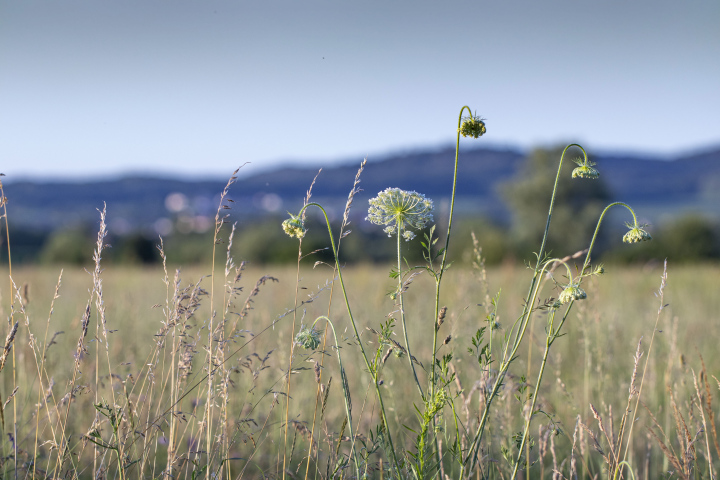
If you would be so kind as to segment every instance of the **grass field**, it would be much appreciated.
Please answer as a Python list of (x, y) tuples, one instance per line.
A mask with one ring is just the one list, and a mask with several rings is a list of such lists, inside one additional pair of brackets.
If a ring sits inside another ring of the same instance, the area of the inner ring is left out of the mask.
[[(558, 194), (564, 157), (570, 148), (583, 152), (567, 181), (588, 182), (600, 176), (582, 146), (569, 144), (560, 156), (547, 216), (527, 219), (545, 227), (535, 259), (528, 253), (528, 269), (510, 265), (486, 271), (481, 246), (475, 240), (465, 262), (448, 263), (461, 135), (477, 139), (486, 132), (485, 122), (465, 105), (458, 116), (455, 169), (449, 212), (435, 224), (433, 201), (418, 193), (389, 187), (371, 199), (366, 220), (383, 227), (398, 251), (394, 265), (344, 268), (340, 243), (350, 232), (349, 214), (365, 163), (361, 164), (348, 197), (339, 231), (334, 231), (323, 206), (311, 201), (311, 184), (302, 209), (278, 225), (299, 248), (298, 267), (260, 271), (231, 256), (236, 225), (227, 226), (234, 203), (227, 195), (237, 170), (220, 196), (208, 266), (179, 271), (160, 245), (163, 269), (104, 268), (106, 225), (103, 209), (92, 264), (88, 271), (33, 269), (7, 271), (12, 282), (0, 287), (7, 334), (0, 358), (2, 445), (2, 478), (84, 479), (173, 478), (237, 479), (241, 478), (592, 479), (713, 479), (720, 465), (716, 412), (719, 382), (717, 265), (667, 266), (658, 262), (623, 268), (594, 263), (593, 250), (605, 214), (616, 206), (628, 219), (624, 249), (653, 239), (629, 204), (613, 201), (601, 212), (587, 249), (560, 259), (549, 256), (548, 240), (556, 201), (574, 201)], [(325, 219), (331, 266), (303, 248), (308, 208)], [(424, 264), (402, 262), (416, 231), (422, 240)], [(569, 216), (554, 238), (565, 241), (579, 221), (578, 212)], [(6, 199), (0, 190), (4, 224), (7, 229)]]
[[(117, 478), (117, 438), (124, 444), (127, 478), (158, 478), (166, 468), (169, 438), (175, 438), (176, 474), (187, 475), (206, 460), (200, 423), (207, 399), (206, 360), (209, 297), (185, 324), (186, 342), (195, 352), (192, 371), (175, 390), (177, 405), (170, 414), (172, 374), (184, 352), (181, 340), (166, 333), (168, 291), (162, 269), (114, 268), (101, 272), (104, 315), (108, 332), (106, 340), (96, 300), (92, 301), (89, 329), (74, 382), (73, 375), (82, 320), (94, 284), (92, 275), (78, 268), (64, 269), (58, 298), (52, 303), (60, 269), (25, 268), (12, 273), (22, 295), (15, 304), (14, 318), (20, 322), (13, 352), (2, 373), (4, 402), (14, 389), (13, 374), (19, 389), (4, 411), (4, 476), (13, 476), (13, 420), (17, 418), (18, 478), (52, 478), (74, 472), (81, 478), (91, 478), (93, 470)], [(648, 432), (653, 428), (678, 458), (694, 465), (693, 478), (707, 478), (707, 453), (693, 377), (695, 371), (704, 401), (716, 408), (717, 380), (720, 299), (715, 285), (720, 272), (717, 266), (670, 266), (663, 299), (669, 306), (658, 315), (662, 266), (610, 268), (586, 286), (588, 301), (578, 303), (550, 356), (537, 408), (548, 414), (533, 420), (530, 478), (551, 477), (555, 467), (569, 479), (573, 435), (578, 478), (605, 477), (603, 456), (595, 450), (590, 432), (575, 427), (578, 418), (591, 429), (605, 455), (612, 451), (589, 406), (594, 404), (611, 439), (627, 406), (635, 352), (642, 337), (641, 351), (647, 353), (657, 319), (658, 325), (651, 353), (640, 358), (638, 378), (648, 359), (640, 406), (628, 458), (636, 475), (642, 478), (660, 478), (663, 471), (677, 471)], [(267, 281), (253, 298), (252, 308), (226, 340), (227, 405), (223, 408), (223, 383), (219, 380), (212, 395), (216, 406), (214, 442), (228, 442), (225, 476), (236, 478), (281, 477), (284, 456), (288, 475), (305, 476), (317, 386), (314, 367), (321, 354), (297, 348), (294, 355), (289, 410), (292, 427), (285, 441), (286, 376), (293, 330), (329, 312), (338, 332), (350, 390), (357, 438), (368, 441), (379, 423), (378, 406), (356, 345), (352, 345), (346, 312), (336, 284), (331, 306), (333, 269), (322, 265), (300, 270), (299, 300), (315, 299), (293, 312), (297, 271), (293, 268), (246, 269), (237, 285), (242, 287), (231, 309), (240, 313), (257, 280), (267, 274), (280, 281)], [(484, 283), (478, 270), (459, 264), (448, 270), (441, 303), (449, 308), (439, 338), (452, 337), (439, 353), (453, 352), (457, 380), (449, 386), (461, 424), (477, 422), (488, 380), (469, 351), (471, 337), (485, 323), (487, 298), (500, 291), (497, 336), (521, 313), (527, 270), (510, 266), (490, 270)], [(544, 347), (546, 314), (535, 314), (526, 340), (493, 409), (481, 467), (488, 478), (507, 478), (509, 466), (502, 452), (513, 452), (513, 435), (522, 430), (523, 414)], [(324, 478), (349, 446), (336, 353), (328, 345), (321, 380), (325, 387), (332, 376), (325, 413), (315, 421), (310, 478)], [(401, 426), (417, 429), (418, 419), (413, 405), (423, 407), (406, 360), (390, 356), (381, 372), (382, 383), (395, 442), (411, 452), (415, 435)], [(368, 266), (348, 268), (344, 276), (357, 324), (377, 330), (396, 307), (388, 294), (395, 286), (386, 269)], [(433, 283), (421, 274), (406, 292), (406, 314), (413, 353), (421, 362), (432, 355), (432, 338), (425, 333), (434, 321)], [(207, 269), (180, 270), (180, 287), (197, 283), (210, 292)], [(446, 407), (437, 418), (439, 444), (452, 442), (452, 411)], [(379, 477), (377, 470), (386, 457), (380, 449), (368, 455), (369, 475)], [(10, 285), (2, 285), (4, 316), (8, 316)], [(370, 347), (378, 342), (367, 329), (361, 335)], [(114, 434), (110, 414), (116, 406), (118, 432)], [(445, 459), (445, 474), (455, 478), (451, 460)], [(717, 467), (718, 456), (709, 431), (711, 455)], [(660, 434), (649, 411), (668, 435), (669, 441)], [(44, 364), (39, 354), (52, 340)], [(558, 296), (549, 284), (542, 295)], [(216, 278), (215, 292), (223, 292), (222, 280)], [(36, 338), (36, 349), (29, 346), (29, 332)], [(172, 308), (172, 266), (168, 305)], [(707, 393), (699, 375), (710, 381)], [(178, 419), (171, 436), (170, 417)], [(346, 442), (336, 445), (343, 429)], [(109, 409), (96, 410), (93, 404), (107, 405)], [(87, 442), (88, 434), (102, 446)], [(72, 387), (75, 395), (67, 406)]]

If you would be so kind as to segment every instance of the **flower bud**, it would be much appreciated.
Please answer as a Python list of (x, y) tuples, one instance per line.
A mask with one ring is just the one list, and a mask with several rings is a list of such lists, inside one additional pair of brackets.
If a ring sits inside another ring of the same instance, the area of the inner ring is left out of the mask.
[(460, 134), (464, 137), (469, 137), (478, 138), (486, 133), (486, 128), (484, 120), (480, 117), (475, 115), (471, 115), (468, 117), (463, 118), (460, 128), (458, 130)]
[(573, 160), (579, 166), (573, 170), (572, 174), (572, 178), (596, 179), (599, 178), (599, 173), (597, 169), (593, 168), (594, 163), (586, 159), (582, 159), (582, 160), (578, 158)]
[(623, 243), (636, 243), (644, 241), (648, 241), (652, 239), (651, 235), (645, 230), (646, 225), (640, 225), (636, 223), (632, 224), (625, 224), (630, 229), (623, 237)]
[(587, 298), (586, 292), (578, 286), (573, 284), (569, 284), (561, 293), (558, 298), (558, 302), (561, 304), (566, 304), (574, 300), (582, 300)]
[(303, 325), (298, 333), (295, 338), (295, 343), (301, 346), (306, 349), (315, 350), (319, 346), (320, 342), (320, 331), (318, 331), (313, 328), (308, 328)]
[(291, 237), (302, 239), (307, 231), (302, 220), (299, 216), (295, 216), (291, 214), (291, 218), (287, 219), (282, 222), (282, 227), (285, 233)]

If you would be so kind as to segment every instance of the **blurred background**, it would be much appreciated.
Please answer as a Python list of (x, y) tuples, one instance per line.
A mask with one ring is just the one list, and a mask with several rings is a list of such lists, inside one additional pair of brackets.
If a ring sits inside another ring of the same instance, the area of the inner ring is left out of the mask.
[[(280, 221), (301, 207), (306, 191), (322, 166), (312, 194), (339, 221), (361, 160), (368, 158), (351, 214), (353, 233), (342, 242), (346, 262), (379, 262), (393, 257), (393, 242), (371, 242), (384, 233), (364, 220), (368, 199), (389, 186), (420, 191), (435, 201), (437, 224), (447, 222), (458, 111), (465, 104), (487, 120), (487, 134), (478, 140), (461, 140), (456, 259), (469, 258), (474, 231), (489, 264), (527, 260), (540, 240), (559, 154), (567, 143), (582, 143), (601, 172), (599, 181), (562, 182), (550, 246), (559, 257), (586, 247), (600, 211), (609, 201), (622, 200), (634, 207), (656, 241), (619, 249), (628, 212), (615, 212), (603, 228), (599, 248), (605, 262), (702, 261), (720, 258), (720, 43), (720, 3), (711, 1), (683, 3), (665, 1), (607, 2), (456, 1), (436, 2), (225, 1), (191, 2), (69, 0), (55, 3), (34, 0), (0, 3), (0, 162), (14, 262), (89, 264), (101, 208), (106, 204), (112, 248), (106, 255), (108, 261), (145, 264), (159, 262), (156, 245), (162, 235), (171, 261), (187, 264), (208, 260), (219, 196), (233, 170), (242, 165), (229, 196), (236, 202), (228, 213), (237, 226), (236, 257), (258, 264), (295, 261), (298, 247), (281, 233)], [(326, 247), (325, 233), (312, 217), (307, 249)], [(566, 161), (564, 179), (575, 165)]]

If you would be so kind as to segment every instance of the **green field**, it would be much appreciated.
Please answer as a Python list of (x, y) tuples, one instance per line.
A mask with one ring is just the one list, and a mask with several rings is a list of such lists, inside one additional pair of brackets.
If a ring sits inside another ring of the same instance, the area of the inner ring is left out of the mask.
[[(292, 477), (305, 477), (317, 389), (313, 362), (323, 360), (322, 385), (332, 378), (324, 414), (317, 413), (308, 478), (324, 478), (350, 450), (338, 364), (331, 334), (325, 355), (295, 347), (287, 415), (291, 426), (285, 439), (287, 372), (293, 331), (327, 313), (336, 327), (351, 394), (356, 438), (368, 447), (380, 422), (375, 394), (350, 328), (345, 307), (332, 267), (322, 264), (311, 270), (312, 257), (299, 272), (298, 300), (306, 302), (294, 312), (297, 269), (287, 267), (247, 268), (234, 286), (239, 286), (213, 350), (216, 367), (208, 410), (207, 352), (211, 286), (210, 269), (181, 270), (179, 288), (198, 283), (206, 292), (193, 316), (168, 326), (168, 306), (173, 310), (173, 266), (169, 266), (169, 288), (162, 269), (110, 268), (100, 273), (106, 335), (95, 294), (79, 363), (75, 369), (82, 319), (93, 290), (93, 275), (76, 267), (64, 270), (58, 296), (52, 304), (60, 269), (23, 268), (12, 272), (20, 295), (14, 303), (13, 318), (20, 326), (2, 375), (3, 403), (17, 385), (20, 389), (4, 408), (3, 478), (11, 478), (15, 467), (13, 438), (17, 438), (18, 478), (91, 478), (98, 473), (119, 479), (118, 458), (123, 458), (125, 478), (158, 478), (167, 470), (168, 443), (174, 444), (172, 472), (183, 479), (208, 464), (204, 411), (212, 417), (211, 466), (227, 478), (281, 477), (283, 466)], [(615, 455), (607, 440), (618, 435), (628, 396), (638, 342), (642, 339), (637, 384), (649, 359), (627, 459), (637, 478), (663, 478), (663, 472), (676, 472), (667, 478), (683, 478), (649, 432), (652, 428), (694, 478), (708, 478), (707, 448), (716, 469), (718, 462), (710, 404), (717, 412), (720, 323), (717, 266), (669, 266), (663, 309), (658, 318), (661, 263), (638, 267), (606, 267), (607, 273), (584, 284), (589, 299), (577, 303), (551, 351), (536, 407), (549, 415), (535, 415), (530, 431), (534, 441), (528, 478), (551, 478), (553, 467), (570, 479), (571, 462), (578, 478), (606, 478), (606, 462), (594, 446), (590, 432), (575, 427), (578, 418), (594, 433), (605, 456)], [(455, 406), (460, 431), (477, 424), (494, 365), (483, 372), (468, 348), (477, 329), (485, 325), (487, 298), (500, 292), (494, 348), (499, 348), (503, 334), (520, 314), (532, 270), (509, 266), (487, 270), (487, 283), (471, 265), (455, 264), (444, 277), (441, 304), (449, 307), (438, 338), (452, 337), (438, 354), (453, 353), (452, 366), (459, 377), (448, 386), (451, 399), (434, 420), (445, 475), (455, 479), (459, 472), (446, 447), (456, 441), (451, 402)], [(529, 331), (491, 411), (477, 475), (507, 479), (512, 468), (502, 452), (516, 452), (513, 435), (521, 430), (545, 343), (546, 314), (538, 312), (530, 322)], [(413, 452), (416, 429), (422, 402), (406, 359), (390, 355), (379, 374), (395, 450)], [(351, 267), (343, 273), (355, 319), (361, 330), (371, 326), (377, 331), (397, 305), (387, 294), (396, 286), (387, 267)], [(418, 369), (422, 384), (427, 384), (434, 318), (434, 284), (426, 274), (417, 277), (404, 295), (411, 350), (426, 370)], [(220, 267), (214, 281), (214, 326), (222, 323), (224, 280)], [(388, 457), (380, 447), (364, 460), (369, 477), (380, 478), (379, 467), (388, 468)], [(239, 315), (260, 276), (276, 277), (261, 285), (245, 315)], [(193, 357), (191, 373), (178, 374), (178, 364), (186, 353)], [(11, 313), (7, 280), (0, 291), (5, 318)], [(377, 336), (365, 329), (360, 335), (371, 352), (377, 345)], [(550, 281), (540, 294), (544, 298), (559, 295)], [(606, 437), (589, 407), (592, 402), (603, 419)], [(703, 411), (693, 383), (693, 371), (698, 379)], [(350, 466), (336, 474), (355, 477)], [(99, 415), (93, 404), (108, 406)], [(395, 339), (404, 344), (398, 324)], [(707, 443), (701, 413), (705, 413)]]

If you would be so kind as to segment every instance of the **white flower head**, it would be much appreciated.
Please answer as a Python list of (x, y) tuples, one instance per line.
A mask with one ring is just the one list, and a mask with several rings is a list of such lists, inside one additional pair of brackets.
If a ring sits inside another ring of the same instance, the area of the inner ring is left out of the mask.
[(385, 225), (384, 231), (390, 236), (398, 232), (398, 227), (402, 232), (402, 236), (407, 241), (411, 240), (416, 236), (410, 229), (420, 230), (433, 220), (432, 212), (434, 207), (432, 200), (425, 198), (425, 196), (414, 191), (407, 191), (396, 188), (388, 188), (369, 200), (370, 205), (366, 219), (372, 223), (379, 225)]

